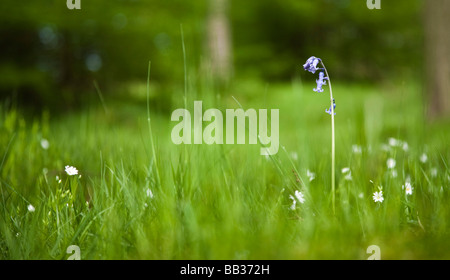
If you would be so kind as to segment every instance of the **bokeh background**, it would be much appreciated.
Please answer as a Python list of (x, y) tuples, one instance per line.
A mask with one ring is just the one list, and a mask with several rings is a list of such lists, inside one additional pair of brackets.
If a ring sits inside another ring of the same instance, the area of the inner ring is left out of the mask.
[[(29, 111), (49, 110), (55, 112), (67, 112), (99, 98), (95, 83), (105, 99), (122, 98), (138, 101), (145, 89), (148, 62), (151, 61), (152, 103), (156, 110), (168, 111), (177, 93), (184, 88), (184, 65), (190, 73), (190, 83), (200, 84), (213, 82), (225, 96), (233, 86), (241, 82), (268, 83), (289, 82), (300, 77), (301, 66), (310, 55), (319, 56), (326, 61), (329, 72), (342, 83), (347, 82), (363, 84), (388, 83), (415, 81), (423, 86), (424, 103), (430, 116), (449, 116), (449, 37), (445, 26), (449, 25), (447, 15), (449, 3), (445, 0), (431, 1), (416, 0), (382, 1), (380, 10), (368, 10), (365, 0), (330, 0), (308, 1), (288, 0), (280, 2), (267, 0), (251, 1), (220, 0), (186, 1), (125, 0), (119, 1), (81, 1), (81, 10), (68, 10), (65, 1), (29, 1), (22, 3), (10, 0), (4, 0), (0, 5), (0, 97), (25, 107)], [(186, 62), (182, 59), (184, 42)]]

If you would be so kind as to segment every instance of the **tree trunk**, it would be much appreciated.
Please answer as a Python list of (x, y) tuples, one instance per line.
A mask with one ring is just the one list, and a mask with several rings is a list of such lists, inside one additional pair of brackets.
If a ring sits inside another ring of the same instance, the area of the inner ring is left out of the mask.
[(450, 117), (450, 30), (450, 0), (428, 0), (424, 2), (426, 7), (425, 16), (425, 20), (426, 76), (426, 86), (428, 102), (428, 116), (431, 118)]
[(210, 0), (210, 9), (207, 27), (208, 55), (212, 74), (214, 79), (220, 82), (227, 82), (231, 76), (232, 72), (232, 52), (229, 23), (226, 11), (227, 9), (228, 0)]

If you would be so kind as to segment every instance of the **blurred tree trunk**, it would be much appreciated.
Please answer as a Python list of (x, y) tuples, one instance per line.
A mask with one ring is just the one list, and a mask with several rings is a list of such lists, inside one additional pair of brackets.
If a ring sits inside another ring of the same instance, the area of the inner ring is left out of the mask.
[(429, 117), (434, 118), (450, 116), (450, 31), (447, 29), (450, 28), (450, 0), (429, 0), (425, 2), (425, 37), (426, 59), (426, 75), (427, 83), (426, 87), (429, 104), (428, 113)]
[(210, 0), (209, 15), (208, 17), (207, 30), (208, 57), (210, 62), (211, 72), (215, 80), (222, 83), (227, 83), (232, 74), (232, 50), (230, 28), (227, 12), (228, 4), (228, 0)]

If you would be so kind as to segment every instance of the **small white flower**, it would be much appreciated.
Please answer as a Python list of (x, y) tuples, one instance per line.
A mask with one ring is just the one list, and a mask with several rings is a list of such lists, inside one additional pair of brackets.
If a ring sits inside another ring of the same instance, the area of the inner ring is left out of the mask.
[(30, 204), (29, 204), (27, 208), (29, 212), (34, 212), (35, 210), (34, 206)]
[(422, 163), (426, 163), (428, 159), (427, 155), (424, 153), (420, 156), (420, 160)]
[(295, 161), (299, 160), (298, 159), (298, 155), (297, 152), (294, 151), (290, 153), (291, 158)]
[(398, 145), (400, 141), (399, 141), (396, 139), (391, 137), (391, 138), (388, 139), (389, 145), (395, 147), (393, 146), (397, 146)]
[(345, 180), (349, 181), (353, 180), (352, 179), (351, 171), (349, 167), (344, 167), (346, 168), (342, 168), (341, 172), (344, 174), (346, 174), (344, 178)]
[[(410, 183), (408, 182), (406, 182), (404, 188), (405, 186), (405, 191), (407, 195), (412, 195), (412, 188)], [(403, 189), (403, 186), (402, 187)]]
[(146, 192), (147, 197), (152, 198), (154, 197), (152, 192), (150, 188), (148, 188), (147, 187)]
[(41, 147), (45, 150), (47, 150), (49, 147), (49, 141), (47, 139), (43, 138), (42, 138), (40, 142)]
[(304, 203), (305, 201), (304, 196), (301, 192), (296, 190), (294, 194), (295, 194), (295, 196), (300, 203)]
[(373, 195), (373, 200), (376, 202), (383, 202), (384, 198), (383, 197), (382, 191), (378, 191), (380, 192), (375, 192)]
[(409, 150), (409, 148), (408, 143), (404, 142), (403, 143), (402, 148), (405, 152)]
[(309, 178), (309, 180), (310, 182), (315, 179), (315, 174), (316, 173), (312, 172), (308, 169), (307, 171), (307, 175)]
[(432, 177), (437, 177), (437, 168), (433, 167), (430, 171)]
[(358, 196), (361, 200), (364, 196), (363, 192), (362, 191), (361, 194), (360, 192)]
[(344, 179), (348, 181), (352, 181), (352, 176), (350, 171), (349, 173), (345, 175)]
[(398, 174), (396, 170), (394, 168), (391, 172), (391, 176), (394, 178), (396, 178)]
[(295, 210), (296, 208), (296, 202), (295, 198), (291, 195), (289, 195), (289, 197), (292, 201), (292, 205), (290, 207), (291, 210)]
[(352, 145), (352, 152), (356, 154), (361, 154), (362, 151), (361, 146), (357, 145)]
[(394, 159), (390, 158), (389, 158), (386, 163), (388, 168), (391, 169), (395, 167), (396, 165), (396, 161)]
[(65, 171), (68, 175), (72, 176), (73, 175), (77, 175), (78, 173), (78, 171), (75, 167), (71, 166), (67, 166), (69, 165), (65, 166)]

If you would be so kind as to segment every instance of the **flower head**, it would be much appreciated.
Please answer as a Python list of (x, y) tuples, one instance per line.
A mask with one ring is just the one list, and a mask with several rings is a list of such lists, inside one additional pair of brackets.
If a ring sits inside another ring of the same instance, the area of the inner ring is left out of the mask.
[(34, 206), (30, 204), (29, 204), (27, 208), (29, 212), (34, 212), (35, 210)]
[(389, 158), (386, 163), (388, 168), (391, 169), (395, 167), (396, 165), (396, 161), (394, 159), (390, 158)]
[[(331, 115), (332, 110), (330, 105), (330, 108), (325, 110), (325, 112)], [(336, 105), (334, 98), (333, 101), (333, 111), (335, 111)], [(336, 115), (336, 112), (334, 112), (334, 115)]]
[(292, 205), (290, 207), (291, 210), (295, 210), (296, 208), (296, 203), (297, 203), (295, 199), (292, 195), (289, 195), (289, 197), (292, 201)]
[(350, 168), (349, 167), (345, 167), (344, 169), (343, 167), (341, 171), (344, 175), (345, 173), (345, 175), (344, 179), (348, 181), (352, 181), (352, 177)]
[(424, 153), (420, 156), (420, 160), (422, 163), (426, 163), (428, 159), (427, 155)]
[(72, 166), (67, 166), (69, 165), (65, 166), (65, 171), (69, 176), (76, 175), (78, 174), (78, 170), (74, 167)]
[(308, 178), (309, 176), (309, 181), (311, 181), (315, 179), (315, 173), (310, 171), (308, 168), (307, 173)]
[(294, 194), (297, 199), (300, 203), (304, 203), (305, 201), (304, 196), (300, 191), (296, 190)]
[(318, 58), (314, 57), (316, 56), (311, 56), (306, 62), (303, 66), (304, 70), (308, 71), (314, 74), (315, 72), (316, 71), (320, 69), (316, 67), (321, 60), (322, 59)]
[(147, 197), (152, 198), (153, 198), (154, 195), (153, 194), (150, 188), (148, 188), (147, 187), (146, 192)]
[(50, 145), (48, 140), (44, 138), (42, 138), (40, 142), (41, 146), (44, 150), (46, 150), (49, 148), (49, 144)]
[(313, 91), (318, 92), (323, 92), (324, 90), (322, 88), (323, 85), (326, 85), (326, 80), (328, 80), (328, 77), (324, 77), (324, 73), (322, 70), (319, 74), (319, 79), (316, 80), (317, 86), (317, 88), (313, 89)]
[(404, 187), (405, 191), (407, 195), (412, 195), (412, 187), (410, 183), (411, 182), (406, 182), (404, 186), (403, 185), (402, 188)]
[(375, 192), (373, 195), (373, 200), (376, 202), (383, 202), (384, 199), (383, 196), (381, 189), (379, 192)]
[(362, 153), (362, 149), (361, 146), (354, 144), (356, 145), (352, 145), (352, 152), (356, 154), (360, 154)]

